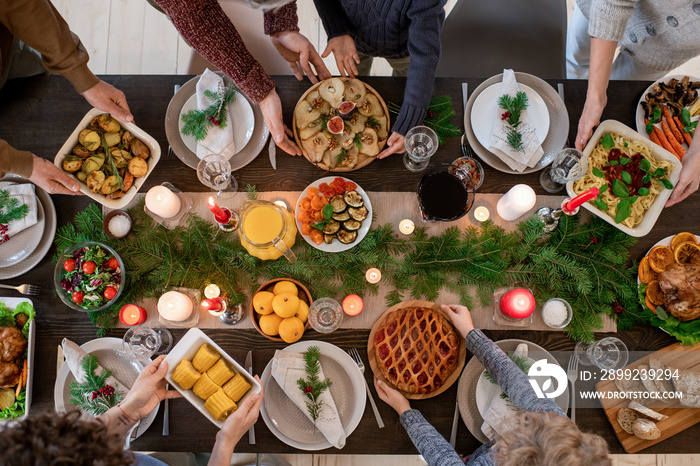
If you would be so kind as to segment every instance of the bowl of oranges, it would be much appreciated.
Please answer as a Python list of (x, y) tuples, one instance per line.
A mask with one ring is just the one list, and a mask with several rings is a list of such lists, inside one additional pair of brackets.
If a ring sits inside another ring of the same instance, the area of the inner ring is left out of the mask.
[(312, 298), (310, 293), (306, 287), (296, 280), (284, 278), (280, 278), (266, 282), (254, 293), (251, 305), (251, 318), (258, 332), (269, 340), (289, 343), (293, 343), (299, 340), (308, 326), (308, 311)]

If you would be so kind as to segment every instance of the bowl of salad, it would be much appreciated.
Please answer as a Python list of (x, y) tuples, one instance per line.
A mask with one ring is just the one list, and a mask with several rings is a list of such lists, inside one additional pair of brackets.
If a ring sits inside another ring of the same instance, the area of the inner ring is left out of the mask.
[(110, 246), (97, 242), (82, 242), (69, 247), (62, 253), (57, 262), (54, 274), (54, 284), (58, 295), (67, 306), (77, 311), (90, 312), (103, 310), (109, 307), (117, 301), (122, 293), (125, 277), (124, 264), (120, 257)]

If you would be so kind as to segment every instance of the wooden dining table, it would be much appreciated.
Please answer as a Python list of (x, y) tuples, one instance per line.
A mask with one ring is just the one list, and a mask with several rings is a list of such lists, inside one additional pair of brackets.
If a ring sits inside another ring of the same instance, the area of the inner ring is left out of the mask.
[[(0, 91), (0, 136), (13, 146), (52, 160), (90, 107), (64, 78), (44, 75), (31, 78), (11, 80)], [(85, 313), (75, 312), (64, 306), (54, 292), (52, 258), (56, 252), (55, 245), (39, 264), (30, 271), (6, 282), (15, 285), (28, 283), (42, 286), (41, 295), (32, 297), (37, 313), (32, 412), (54, 410), (57, 347), (65, 336), (80, 344), (96, 337), (96, 330)], [(137, 125), (157, 140), (163, 151), (163, 156), (141, 190), (175, 179), (180, 190), (194, 192), (207, 190), (198, 180), (196, 172), (175, 157), (165, 157), (168, 146), (164, 124), (166, 112), (176, 84), (184, 84), (191, 76), (110, 75), (101, 77), (124, 92)], [(218, 429), (184, 399), (170, 402), (170, 436), (161, 435), (162, 409), (150, 429), (131, 444), (135, 450), (210, 452)], [(271, 169), (266, 146), (259, 157), (235, 173), (240, 186), (255, 185), (258, 191), (300, 191), (324, 173), (306, 160), (277, 151), (277, 170)], [(342, 450), (330, 449), (323, 452), (335, 454), (409, 454), (417, 452), (400, 423), (397, 414), (374, 394), (387, 427), (380, 430), (368, 403), (360, 423)], [(695, 193), (679, 205), (664, 210), (652, 231), (630, 249), (630, 260), (638, 260), (660, 239), (682, 231), (700, 232), (700, 193)], [(264, 338), (253, 329), (204, 329), (206, 333), (236, 360), (242, 362), (248, 350), (253, 350), (254, 372), (260, 374), (276, 350), (285, 346)], [(401, 156), (393, 155), (352, 173), (352, 179), (368, 191), (415, 191), (420, 174), (410, 173), (403, 166)], [(637, 103), (649, 82), (613, 82), (608, 89), (608, 103), (601, 119), (614, 119), (633, 127)], [(443, 436), (449, 439), (457, 394), (457, 383), (435, 398), (411, 402)], [(650, 324), (616, 333), (631, 351), (654, 351), (674, 343), (675, 339)], [(519, 338), (533, 342), (551, 351), (571, 351), (575, 343), (562, 332), (512, 331), (485, 331), (493, 340)], [(501, 173), (484, 164), (485, 178), (480, 193), (504, 193), (514, 184), (525, 183), (533, 187), (537, 194), (546, 194), (539, 186), (539, 173), (517, 175)], [(624, 452), (601, 408), (578, 408), (577, 423), (581, 429), (599, 434), (606, 439), (612, 453)], [(555, 89), (558, 82), (563, 82), (570, 124), (569, 138), (574, 140), (587, 89), (586, 80), (548, 80)], [(700, 423), (644, 451), (648, 453), (688, 453), (700, 451)], [(257, 443), (250, 446), (244, 436), (235, 450), (243, 452), (287, 453), (300, 452), (277, 439), (260, 418), (256, 425)], [(459, 128), (463, 127), (461, 83), (467, 82), (471, 91), (484, 79), (437, 78), (432, 94), (452, 97), (456, 114), (453, 121)], [(290, 126), (294, 105), (310, 84), (290, 76), (275, 77), (283, 107), (285, 123)], [(327, 341), (345, 349), (357, 347), (367, 361), (366, 347), (369, 330), (341, 329), (327, 335), (315, 334), (303, 337)], [(67, 224), (93, 201), (84, 196), (54, 195), (59, 227)], [(388, 101), (401, 102), (405, 83), (403, 78), (369, 77), (365, 79)], [(449, 162), (461, 155), (459, 138), (447, 140), (432, 159), (432, 163)], [(460, 420), (456, 446), (458, 453), (469, 454), (480, 445)], [(113, 329), (106, 336), (122, 338), (124, 329)], [(176, 341), (186, 332), (182, 329), (171, 329)], [(364, 375), (371, 386), (371, 370)]]

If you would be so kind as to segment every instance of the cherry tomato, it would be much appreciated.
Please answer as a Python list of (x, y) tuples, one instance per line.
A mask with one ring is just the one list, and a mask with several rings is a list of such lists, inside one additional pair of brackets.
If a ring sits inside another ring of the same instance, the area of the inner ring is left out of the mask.
[(103, 293), (104, 297), (109, 300), (113, 299), (116, 296), (117, 292), (116, 288), (110, 286), (108, 287), (107, 287)]
[(110, 258), (107, 264), (107, 267), (113, 270), (116, 270), (119, 266), (119, 262), (116, 258), (112, 257), (113, 258)]
[(94, 273), (96, 266), (96, 264), (92, 261), (88, 261), (83, 264), (82, 268), (83, 272), (89, 275), (90, 274)]
[(335, 184), (335, 193), (338, 194), (344, 194), (346, 190), (345, 189), (344, 185)]
[(318, 190), (321, 191), (327, 190), (329, 186), (328, 184), (324, 182), (319, 185)]
[(355, 183), (351, 182), (346, 182), (344, 186), (347, 191), (352, 191), (356, 190), (357, 186)]
[(75, 265), (76, 261), (73, 259), (68, 259), (64, 262), (63, 267), (67, 272), (71, 272), (75, 269)]
[(345, 180), (344, 179), (340, 177), (336, 177), (333, 181), (332, 184), (334, 184), (337, 186), (343, 186), (343, 188), (345, 184)]
[(79, 291), (76, 291), (72, 293), (72, 299), (75, 303), (79, 304), (82, 303), (82, 302), (84, 298), (84, 293)]

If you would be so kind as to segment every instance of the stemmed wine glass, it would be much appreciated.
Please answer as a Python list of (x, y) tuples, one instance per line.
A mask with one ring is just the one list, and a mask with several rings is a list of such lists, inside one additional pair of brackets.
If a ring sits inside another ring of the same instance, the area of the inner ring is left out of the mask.
[(217, 197), (221, 199), (225, 198), (229, 198), (235, 194), (238, 188), (237, 181), (231, 172), (231, 166), (228, 160), (223, 156), (216, 154), (210, 154), (201, 159), (197, 167), (197, 175), (201, 183), (209, 187), (215, 192)]
[(128, 356), (137, 361), (148, 359), (157, 354), (164, 354), (168, 352), (172, 346), (173, 341), (172, 334), (166, 328), (152, 328), (145, 326), (139, 326), (128, 329), (123, 338), (123, 347)]
[(584, 177), (587, 171), (588, 165), (588, 159), (582, 152), (572, 148), (563, 148), (555, 157), (551, 165), (544, 170), (540, 176), (540, 183), (544, 190), (551, 193), (557, 192), (563, 189), (564, 185), (570, 181), (575, 181)]
[(613, 337), (607, 337), (598, 341), (590, 343), (578, 342), (575, 347), (575, 354), (579, 361), (583, 365), (594, 365), (601, 369), (612, 370), (622, 369), (627, 365), (628, 357), (628, 350), (625, 344), (619, 338)]
[(419, 172), (425, 170), (429, 164), (430, 158), (436, 153), (438, 146), (438, 138), (435, 132), (430, 128), (426, 126), (416, 126), (408, 131), (404, 139), (404, 143), (406, 151), (403, 158), (404, 165), (410, 172)]

